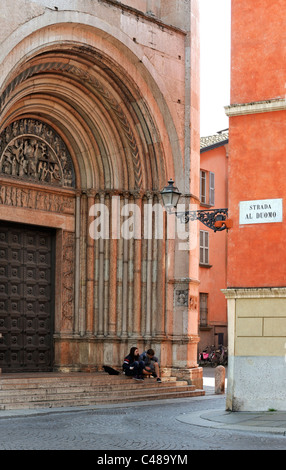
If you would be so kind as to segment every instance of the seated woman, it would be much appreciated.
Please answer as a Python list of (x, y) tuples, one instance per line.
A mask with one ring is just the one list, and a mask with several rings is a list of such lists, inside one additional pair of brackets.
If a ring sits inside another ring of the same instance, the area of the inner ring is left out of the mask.
[(123, 372), (124, 372), (126, 376), (132, 376), (135, 380), (142, 381), (144, 380), (143, 374), (143, 370), (145, 365), (144, 362), (139, 360), (139, 351), (137, 347), (132, 347), (130, 350), (129, 355), (126, 356), (124, 360), (123, 367)]

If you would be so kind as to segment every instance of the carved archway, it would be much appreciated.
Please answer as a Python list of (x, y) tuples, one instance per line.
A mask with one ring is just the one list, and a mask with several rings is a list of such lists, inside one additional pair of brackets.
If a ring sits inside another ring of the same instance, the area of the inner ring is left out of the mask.
[[(17, 118), (28, 119), (35, 118), (43, 121), (70, 144), (70, 152), (78, 167), (78, 186), (83, 188), (120, 189), (129, 190), (158, 189), (165, 183), (165, 159), (156, 126), (146, 102), (137, 87), (120, 67), (98, 51), (69, 44), (64, 47), (40, 53), (22, 65), (3, 92), (0, 101), (2, 115), (6, 116), (4, 124), (11, 124)], [(29, 97), (29, 106), (25, 105)]]
[[(17, 216), (36, 215), (39, 223), (57, 228), (57, 267), (55, 335), (57, 368), (99, 367), (106, 354), (114, 364), (123, 357), (130, 339), (142, 344), (153, 341), (157, 345), (166, 340), (168, 324), (166, 306), (166, 290), (174, 287), (166, 285), (166, 252), (165, 239), (137, 239), (125, 240), (109, 237), (105, 240), (94, 240), (89, 236), (90, 210), (93, 205), (99, 203), (105, 204), (112, 218), (112, 196), (117, 196), (120, 208), (127, 203), (136, 203), (144, 215), (144, 206), (159, 203), (158, 193), (166, 181), (166, 159), (157, 126), (143, 93), (124, 69), (101, 51), (68, 42), (38, 51), (14, 71), (0, 99), (2, 121), (1, 125), (0, 182), (4, 180), (2, 203), (8, 206), (10, 201), (6, 194), (16, 190), (15, 204)], [(21, 195), (27, 188), (25, 184), (31, 183), (31, 200), (47, 200), (49, 205), (25, 204)], [(59, 200), (65, 198), (56, 215), (52, 203), (56, 195)], [(62, 156), (63, 150), (67, 156), (69, 174)], [(28, 146), (34, 160), (30, 165)], [(9, 213), (13, 220), (11, 201)], [(17, 126), (26, 128), (18, 133)], [(44, 166), (49, 168), (49, 174), (44, 172)], [(155, 230), (151, 220), (151, 232)], [(47, 129), (51, 136), (49, 141)]]

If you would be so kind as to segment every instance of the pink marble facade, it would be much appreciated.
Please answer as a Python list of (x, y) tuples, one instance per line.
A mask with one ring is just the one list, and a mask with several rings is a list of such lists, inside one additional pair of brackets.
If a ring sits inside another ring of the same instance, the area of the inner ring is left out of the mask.
[[(154, 217), (146, 221), (143, 216), (148, 206), (161, 205), (160, 191), (171, 176), (184, 195), (186, 203), (198, 204), (199, 135), (198, 120), (198, 19), (197, 2), (146, 1), (120, 2), (109, 0), (80, 3), (79, 10), (71, 9), (68, 1), (58, 1), (58, 11), (43, 0), (28, 3), (27, 8), (16, 15), (5, 1), (1, 6), (10, 16), (0, 34), (1, 72), (1, 91), (0, 220), (56, 228), (55, 260), (55, 319), (54, 344), (55, 370), (97, 370), (104, 364), (120, 367), (122, 359), (131, 346), (153, 347), (159, 356), (164, 373), (182, 376), (201, 386), (201, 374), (197, 364), (198, 323), (197, 316), (198, 275), (196, 229), (192, 229), (192, 242), (182, 251), (177, 239), (167, 238), (167, 213), (163, 214), (162, 237), (156, 239)], [(135, 205), (141, 218), (135, 222), (140, 234), (127, 240), (118, 230), (127, 219), (123, 209), (129, 204)], [(93, 211), (100, 203), (107, 209), (108, 222), (104, 238), (91, 237), (91, 227), (98, 215)], [(33, 129), (23, 128), (15, 136), (6, 134), (24, 122), (33, 123)], [(144, 228), (147, 222), (152, 237), (144, 237)], [(67, 153), (71, 163), (66, 165)]]

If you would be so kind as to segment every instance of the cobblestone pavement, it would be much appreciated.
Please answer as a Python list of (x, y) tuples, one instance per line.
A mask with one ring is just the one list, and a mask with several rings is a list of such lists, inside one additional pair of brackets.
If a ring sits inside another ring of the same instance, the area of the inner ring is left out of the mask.
[(262, 450), (266, 449), (277, 450), (286, 450), (286, 437), (273, 435), (216, 429), (192, 425), (179, 420), (178, 418), (190, 413), (202, 410), (214, 410), (225, 409), (225, 396), (206, 395), (208, 396), (175, 400), (168, 400), (149, 403), (144, 402), (135, 404), (117, 405), (111, 405), (104, 407), (92, 407), (82, 410), (78, 408), (73, 411), (48, 410), (44, 413), (24, 414), (5, 418), (2, 413), (0, 421), (0, 450), (69, 450), (126, 451), (130, 450), (141, 451), (161, 451), (166, 455), (172, 451), (205, 450)]

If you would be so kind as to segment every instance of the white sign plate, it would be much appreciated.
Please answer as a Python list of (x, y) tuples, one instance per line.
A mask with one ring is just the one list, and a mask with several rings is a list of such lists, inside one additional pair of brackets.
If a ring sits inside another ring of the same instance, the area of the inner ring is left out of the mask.
[(282, 222), (283, 218), (283, 199), (266, 199), (264, 200), (242, 201), (241, 200), (239, 210), (239, 221), (240, 225), (245, 224), (277, 223)]

